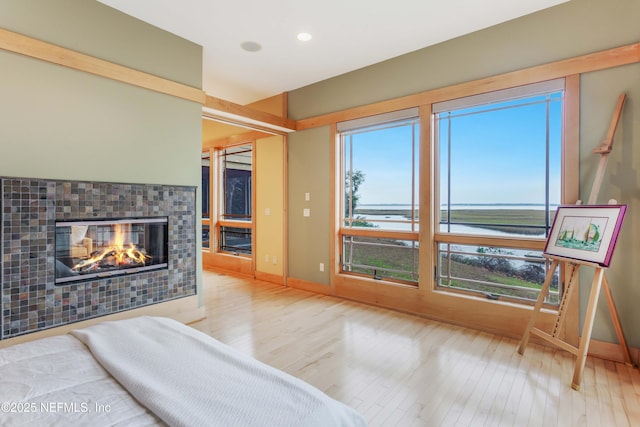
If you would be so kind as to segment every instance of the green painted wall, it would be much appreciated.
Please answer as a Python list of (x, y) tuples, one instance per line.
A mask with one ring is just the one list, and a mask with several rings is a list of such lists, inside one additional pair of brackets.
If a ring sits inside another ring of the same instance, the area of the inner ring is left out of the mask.
[(640, 41), (640, 26), (637, 21), (640, 14), (640, 3), (636, 0), (572, 0), (564, 4), (455, 39), (327, 80), (290, 92), (288, 99), (289, 116), (295, 120), (389, 99), (486, 77), (636, 42)]
[[(290, 118), (300, 119), (512, 71), (633, 43), (640, 41), (640, 2), (636, 0), (573, 0), (564, 4), (365, 68), (290, 92), (288, 100)], [(629, 96), (598, 202), (606, 202), (610, 197), (629, 205), (630, 210), (608, 277), (611, 284), (625, 333), (631, 345), (640, 347), (640, 311), (635, 308), (640, 300), (640, 245), (640, 183), (640, 63), (584, 75), (581, 84), (581, 146), (580, 193), (583, 200), (588, 199), (599, 158), (592, 153), (605, 135), (619, 94), (625, 90)], [(318, 177), (317, 186), (327, 186), (330, 167), (329, 146), (330, 142), (329, 129), (325, 128), (295, 133), (290, 143), (289, 194), (291, 217), (289, 230), (290, 276), (300, 279), (328, 283), (327, 276), (318, 277), (317, 265), (330, 250), (329, 216), (313, 215), (304, 222), (298, 215), (301, 186), (312, 185), (308, 170)], [(593, 337), (604, 341), (616, 341), (605, 303), (598, 310)], [(580, 310), (584, 316), (590, 280), (583, 277)], [(325, 197), (324, 203), (327, 207), (331, 198), (327, 187), (323, 191), (318, 188), (315, 192)]]
[[(201, 121), (201, 105), (6, 51), (0, 51), (0, 176), (200, 186)], [(201, 47), (116, 11), (95, 1), (77, 0), (0, 0), (0, 27), (109, 61), (200, 88), (202, 79), (202, 51)], [(201, 260), (198, 260), (198, 293), (201, 294)]]
[(0, 27), (8, 30), (122, 65), (182, 83), (191, 86), (200, 88), (202, 84), (202, 47), (193, 43), (122, 13), (94, 0), (0, 0)]
[[(640, 63), (586, 74), (581, 79), (580, 174), (580, 192), (582, 201), (588, 199), (601, 156), (592, 153), (593, 149), (599, 147), (607, 132), (618, 97), (622, 92), (627, 93), (627, 99), (617, 130), (613, 150), (609, 156), (597, 203), (607, 203), (610, 198), (629, 205), (628, 210), (610, 268), (606, 273), (622, 323), (624, 333), (631, 346), (640, 347), (640, 311), (636, 308), (640, 302), (640, 231)], [(614, 329), (604, 295), (601, 296), (593, 332), (593, 337), (608, 341), (616, 342)], [(581, 277), (580, 306), (582, 315), (587, 305), (592, 275), (583, 273)]]
[[(289, 211), (288, 215), (289, 231), (288, 238), (289, 244), (288, 251), (289, 261), (288, 276), (322, 284), (329, 285), (330, 229), (330, 151), (329, 147), (330, 133), (328, 126), (293, 133), (289, 135), (288, 168)], [(310, 209), (310, 217), (303, 216), (304, 209)], [(319, 263), (324, 263), (326, 271), (320, 272)], [(304, 197), (309, 193), (309, 201)]]

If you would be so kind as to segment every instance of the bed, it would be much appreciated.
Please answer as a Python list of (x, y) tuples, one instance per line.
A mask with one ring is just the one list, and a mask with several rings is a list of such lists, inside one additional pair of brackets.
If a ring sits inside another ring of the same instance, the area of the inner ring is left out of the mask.
[(9, 426), (75, 425), (144, 426), (159, 425), (182, 426), (323, 426), (367, 426), (364, 418), (354, 410), (301, 380), (258, 361), (196, 330), (171, 319), (160, 317), (139, 317), (134, 319), (105, 322), (64, 335), (51, 337), (16, 345), (0, 350), (0, 384), (1, 424)]

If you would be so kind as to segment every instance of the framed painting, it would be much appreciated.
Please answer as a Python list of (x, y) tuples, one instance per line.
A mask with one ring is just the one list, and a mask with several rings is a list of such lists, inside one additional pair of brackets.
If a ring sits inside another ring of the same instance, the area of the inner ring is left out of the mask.
[(545, 254), (596, 263), (602, 266), (608, 267), (618, 238), (626, 211), (627, 205), (577, 205), (573, 206), (560, 206), (556, 212), (555, 218), (544, 250)]

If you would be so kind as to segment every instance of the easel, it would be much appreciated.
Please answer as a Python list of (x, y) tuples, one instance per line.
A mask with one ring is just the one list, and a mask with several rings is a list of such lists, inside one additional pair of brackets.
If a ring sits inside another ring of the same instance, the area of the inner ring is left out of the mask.
[[(552, 262), (544, 282), (525, 331), (518, 347), (518, 353), (523, 354), (527, 346), (531, 333), (560, 348), (574, 354), (576, 358), (573, 378), (571, 386), (574, 390), (579, 390), (594, 322), (600, 290), (604, 290), (618, 339), (623, 352), (626, 364), (632, 365), (630, 353), (625, 339), (622, 330), (617, 312), (605, 273), (606, 267), (594, 263), (544, 254), (545, 258)], [(583, 266), (594, 267), (594, 273), (589, 300), (586, 311), (582, 334), (577, 348), (559, 338), (559, 334), (565, 321), (567, 309), (576, 285), (579, 269)], [(569, 278), (559, 306), (555, 324), (552, 332), (548, 333), (534, 327), (537, 317), (548, 294), (551, 283), (556, 270), (561, 264)], [(607, 156), (611, 152), (616, 129), (626, 97), (624, 93), (619, 98), (607, 136), (599, 148), (594, 149), (594, 153), (602, 155), (589, 199), (587, 204), (595, 204), (606, 166)]]

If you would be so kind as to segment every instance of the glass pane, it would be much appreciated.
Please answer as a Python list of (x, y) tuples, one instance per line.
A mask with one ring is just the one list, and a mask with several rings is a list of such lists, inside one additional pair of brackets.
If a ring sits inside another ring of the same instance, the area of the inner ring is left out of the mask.
[[(537, 300), (540, 289), (545, 280), (549, 264), (542, 256), (540, 251), (482, 246), (456, 245), (441, 243), (438, 247), (438, 286), (442, 288), (450, 288), (481, 293), (496, 300), (502, 297), (532, 301)], [(558, 274), (556, 270), (546, 302), (555, 305), (559, 304)]]
[(252, 145), (246, 145), (222, 150), (220, 154), (222, 180), (224, 192), (222, 218), (229, 219), (247, 221), (251, 221), (252, 211)]
[(202, 218), (209, 218), (210, 212), (210, 184), (211, 180), (210, 171), (210, 153), (202, 153), (201, 166), (201, 172), (202, 180), (201, 184), (202, 196)]
[(210, 249), (210, 227), (208, 224), (204, 224), (203, 226), (202, 224), (202, 245), (203, 249)]
[(252, 254), (252, 230), (249, 228), (241, 228), (224, 226), (220, 228), (220, 251), (229, 252), (236, 254)]
[(55, 246), (56, 250), (56, 284), (67, 283), (101, 277), (108, 277), (162, 268), (167, 268), (168, 256), (168, 217), (155, 217), (153, 218), (122, 218), (114, 220), (85, 220), (56, 222)]
[(342, 267), (343, 272), (359, 273), (378, 279), (391, 279), (415, 283), (418, 281), (418, 242), (389, 239), (352, 236), (343, 236)]
[(440, 231), (471, 234), (537, 237), (546, 237), (556, 208), (560, 202), (561, 180), (560, 172), (562, 103), (562, 94), (558, 93), (452, 111), (438, 115), (439, 171), (439, 196), (441, 212)]
[(366, 227), (395, 230), (417, 231), (418, 211), (418, 166), (419, 126), (417, 120), (411, 120), (347, 133), (342, 136), (343, 148), (343, 162), (345, 192), (344, 203), (345, 227)]

